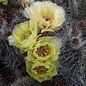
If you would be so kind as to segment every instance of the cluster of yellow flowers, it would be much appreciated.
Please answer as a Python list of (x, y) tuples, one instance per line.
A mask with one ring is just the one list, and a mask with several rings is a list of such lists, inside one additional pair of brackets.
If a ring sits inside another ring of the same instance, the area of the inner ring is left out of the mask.
[[(9, 36), (8, 38), (10, 45), (13, 45), (20, 49), (21, 51), (26, 52), (27, 52), (26, 63), (26, 70), (29, 75), (33, 78), (40, 82), (47, 80), (49, 80), (53, 78), (53, 76), (57, 75), (57, 69), (59, 66), (59, 62), (58, 58), (60, 53), (60, 49), (62, 45), (61, 41), (58, 37), (54, 36), (44, 36), (42, 37), (40, 36), (42, 32), (47, 31), (53, 31), (58, 30), (60, 29), (62, 25), (65, 20), (65, 14), (64, 9), (60, 6), (56, 5), (56, 4), (49, 1), (42, 1), (44, 2), (37, 1), (39, 2), (34, 2), (30, 7), (26, 7), (24, 11), (25, 18), (26, 17), (30, 19), (30, 20), (16, 25), (14, 28), (13, 33), (12, 31), (12, 36)], [(39, 35), (40, 30), (41, 32)]]

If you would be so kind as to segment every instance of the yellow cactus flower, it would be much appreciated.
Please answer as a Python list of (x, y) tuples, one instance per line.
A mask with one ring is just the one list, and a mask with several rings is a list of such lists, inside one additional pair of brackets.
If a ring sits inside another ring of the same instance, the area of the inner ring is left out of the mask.
[(13, 45), (20, 49), (20, 50), (24, 52), (28, 50), (29, 48), (33, 46), (33, 45), (36, 41), (37, 37), (37, 28), (35, 24), (36, 23), (34, 23), (30, 21), (28, 22), (29, 21), (25, 21), (25, 22), (18, 24), (14, 27), (14, 29), (12, 33), (12, 36), (9, 36), (8, 38), (10, 45)]
[[(42, 81), (49, 80), (53, 78), (53, 76), (57, 75), (57, 69), (56, 66), (53, 63), (50, 63), (50, 62), (42, 62), (37, 60), (37, 61), (35, 61), (34, 63), (31, 62), (27, 60), (26, 60), (26, 70), (28, 74), (33, 78), (41, 83)], [(58, 65), (58, 64), (57, 64)], [(59, 67), (59, 66), (58, 67)]]
[(39, 41), (35, 43), (37, 44), (33, 44), (35, 45), (31, 48), (30, 49), (28, 52), (27, 57), (27, 58), (29, 61), (33, 61), (34, 62), (36, 60), (44, 61), (48, 61), (52, 62), (57, 60), (59, 56), (60, 52), (60, 49), (62, 45), (60, 44), (62, 44), (60, 39), (57, 37), (39, 37), (38, 40)]
[(24, 14), (26, 18), (30, 18), (31, 20), (36, 22), (40, 30), (41, 28), (43, 33), (43, 31), (48, 31), (59, 30), (64, 22), (65, 20), (65, 13), (64, 9), (60, 6), (57, 5), (57, 4), (50, 1), (42, 1), (44, 2), (37, 1), (39, 2), (34, 2), (30, 7), (26, 7), (24, 11)]
[(8, 4), (8, 0), (0, 0), (0, 3), (4, 3), (2, 4), (6, 5)]

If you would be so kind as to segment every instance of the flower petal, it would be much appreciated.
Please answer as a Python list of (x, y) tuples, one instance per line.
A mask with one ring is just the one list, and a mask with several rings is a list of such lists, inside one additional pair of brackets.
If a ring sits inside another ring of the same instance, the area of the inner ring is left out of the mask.
[(54, 64), (53, 64), (49, 62), (41, 62), (38, 60), (37, 60), (33, 63), (27, 60), (26, 61), (26, 70), (29, 75), (33, 78), (40, 82), (47, 80), (49, 80), (53, 78), (53, 76), (57, 75), (57, 70)]
[[(33, 46), (37, 39), (38, 30), (35, 23), (31, 21), (27, 22), (29, 21), (25, 21), (25, 22), (18, 24), (15, 26), (13, 31), (12, 34), (11, 40), (9, 41), (10, 43), (12, 39), (13, 40), (12, 43), (13, 41), (13, 45), (20, 49), (21, 51), (26, 52), (29, 48)], [(9, 36), (8, 39), (10, 38)]]
[(26, 18), (30, 18), (32, 21), (36, 22), (36, 23), (38, 27), (38, 29), (41, 29), (43, 33), (43, 31), (57, 30), (61, 29), (61, 27), (65, 20), (65, 13), (64, 9), (60, 6), (56, 5), (56, 4), (49, 1), (42, 1), (44, 2), (37, 1), (39, 2), (34, 2), (30, 7), (26, 7), (24, 11), (24, 14)]
[(61, 40), (57, 37), (39, 37), (37, 42), (35, 43), (33, 47), (30, 48), (28, 52), (27, 59), (29, 59), (34, 62), (34, 61), (38, 59), (38, 60), (43, 61), (48, 61), (52, 62), (57, 60), (59, 56), (60, 52), (60, 49), (62, 45)]

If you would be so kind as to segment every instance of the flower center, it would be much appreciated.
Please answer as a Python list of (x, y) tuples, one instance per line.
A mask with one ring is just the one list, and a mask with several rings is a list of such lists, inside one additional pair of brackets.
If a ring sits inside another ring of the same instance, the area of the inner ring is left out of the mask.
[(38, 74), (42, 74), (46, 72), (48, 69), (43, 66), (40, 66), (33, 69), (36, 70)]
[(24, 36), (25, 39), (28, 39), (31, 34), (32, 33), (26, 33)]
[(49, 54), (49, 50), (48, 46), (42, 46), (36, 49), (38, 50), (36, 52), (39, 56), (44, 57), (48, 55)]
[(52, 18), (48, 16), (43, 16), (43, 17), (46, 21), (50, 21), (50, 24), (52, 22)]

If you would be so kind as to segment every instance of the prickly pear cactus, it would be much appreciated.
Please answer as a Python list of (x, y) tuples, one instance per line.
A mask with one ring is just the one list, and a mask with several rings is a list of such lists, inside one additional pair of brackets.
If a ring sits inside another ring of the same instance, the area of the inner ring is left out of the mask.
[[(38, 83), (38, 82), (34, 80), (27, 74), (25, 64), (25, 60), (23, 57), (27, 54), (25, 53), (22, 54), (16, 47), (12, 46), (9, 45), (7, 38), (12, 32), (14, 25), (15, 25), (26, 20), (28, 20), (24, 17), (23, 12), (23, 8), (21, 4), (21, 0), (9, 0), (8, 4), (7, 6), (2, 4), (0, 4), (0, 86), (86, 86), (86, 17), (86, 0), (50, 0), (64, 7), (66, 14), (66, 20), (61, 30), (53, 32), (44, 33), (43, 35), (49, 35), (53, 36), (53, 35), (57, 36), (62, 40), (62, 44), (61, 53), (59, 58), (60, 62), (60, 66), (58, 70), (57, 70), (59, 74), (56, 76), (51, 80), (42, 82), (43, 83)], [(40, 0), (41, 1), (43, 0)]]

